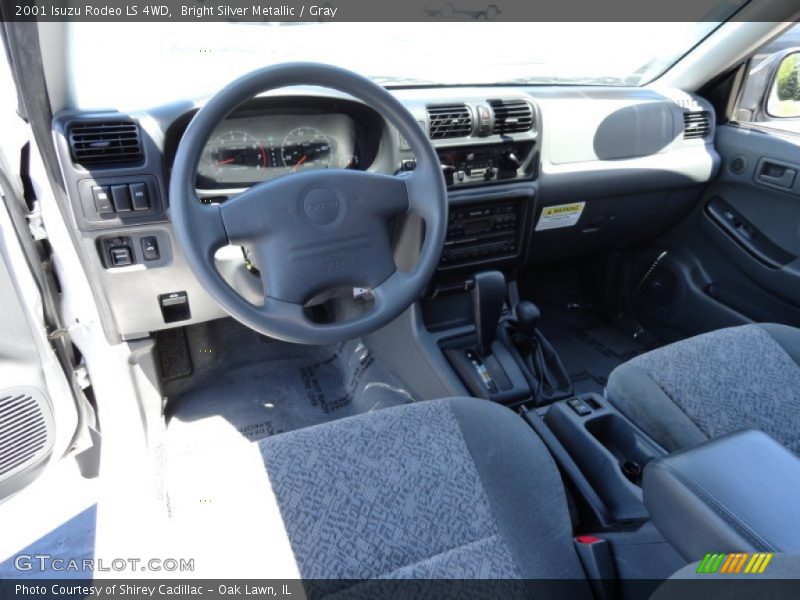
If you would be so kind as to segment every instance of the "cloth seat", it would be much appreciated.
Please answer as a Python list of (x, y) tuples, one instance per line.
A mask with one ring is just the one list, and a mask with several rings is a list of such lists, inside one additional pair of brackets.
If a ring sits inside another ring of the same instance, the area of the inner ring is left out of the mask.
[[(353, 584), (340, 580), (391, 579), (542, 579), (573, 580), (568, 593), (590, 592), (572, 542), (572, 530), (563, 483), (548, 450), (530, 427), (511, 409), (471, 397), (418, 402), (359, 415), (246, 443), (263, 457), (262, 475), (251, 461), (245, 475), (243, 461), (209, 441), (202, 449), (208, 461), (198, 455), (198, 446), (171, 459), (169, 476), (177, 489), (170, 497), (174, 517), (187, 523), (183, 539), (187, 542), (199, 520), (204, 523), (203, 536), (223, 548), (239, 547), (246, 538), (260, 558), (247, 553), (251, 566), (239, 572), (247, 576), (265, 576), (252, 569), (266, 562), (274, 566), (279, 544), (269, 549), (258, 543), (259, 536), (277, 540), (276, 527), (253, 522), (247, 534), (241, 532), (242, 514), (258, 512), (253, 507), (265, 505), (256, 518), (282, 522), (300, 578), (322, 582), (321, 596), (339, 592)], [(269, 487), (269, 498), (253, 500)]]
[(795, 453), (800, 453), (800, 329), (778, 324), (753, 324), (718, 330), (674, 343), (639, 356), (617, 367), (609, 377), (606, 392), (609, 401), (668, 451), (673, 452), (741, 429), (754, 428), (764, 431)]
[(582, 571), (572, 545), (571, 527), (562, 482), (551, 456), (533, 431), (513, 411), (487, 401), (463, 398), (422, 402), (388, 409), (268, 438), (259, 443), (301, 575), (310, 579), (428, 578), (582, 578)]

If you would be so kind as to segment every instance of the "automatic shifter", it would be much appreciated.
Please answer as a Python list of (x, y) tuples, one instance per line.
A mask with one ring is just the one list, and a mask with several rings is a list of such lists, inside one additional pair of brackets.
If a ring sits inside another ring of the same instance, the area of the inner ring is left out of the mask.
[(525, 377), (511, 352), (505, 345), (495, 342), (497, 332), (504, 327), (500, 322), (506, 294), (506, 283), (503, 274), (498, 271), (479, 272), (473, 276), (472, 298), (475, 327), (475, 336), (470, 335), (450, 342), (444, 349), (444, 353), (469, 392), (474, 396), (507, 404), (514, 404), (530, 398), (529, 386)]
[(574, 395), (570, 377), (554, 348), (537, 328), (541, 318), (541, 312), (534, 303), (527, 301), (520, 301), (515, 308), (516, 319), (508, 322), (501, 334), (502, 340), (515, 348), (521, 361), (520, 367), (530, 386), (535, 406), (541, 406)]
[(502, 273), (498, 271), (487, 271), (474, 274), (474, 286), (472, 290), (472, 298), (477, 341), (477, 351), (484, 357), (491, 354), (491, 347), (495, 337), (503, 306), (506, 292), (506, 281)]

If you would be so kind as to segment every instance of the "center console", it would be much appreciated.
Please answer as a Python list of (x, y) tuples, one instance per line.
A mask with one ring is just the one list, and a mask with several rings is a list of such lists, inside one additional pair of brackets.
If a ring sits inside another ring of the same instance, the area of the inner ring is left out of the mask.
[(648, 514), (643, 502), (642, 487), (642, 474), (645, 467), (652, 459), (665, 456), (666, 452), (657, 445), (598, 394), (586, 394), (551, 404), (543, 417), (544, 422), (573, 460), (598, 495), (613, 522), (647, 520)]
[[(748, 553), (773, 552), (800, 553), (800, 522), (797, 518), (797, 506), (800, 501), (800, 458), (763, 432), (755, 430), (743, 430), (651, 462), (644, 472), (644, 499), (654, 523), (675, 548), (689, 561), (701, 560), (708, 552), (731, 552)], [(731, 568), (721, 572), (749, 574), (762, 573), (763, 555), (759, 564), (754, 553), (747, 563), (743, 557), (740, 564), (727, 565)], [(705, 572), (714, 572), (722, 565), (718, 564)]]

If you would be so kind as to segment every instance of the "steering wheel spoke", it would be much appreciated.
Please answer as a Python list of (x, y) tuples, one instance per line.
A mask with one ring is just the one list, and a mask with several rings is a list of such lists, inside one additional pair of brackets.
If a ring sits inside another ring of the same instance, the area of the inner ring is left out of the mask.
[(441, 177), (441, 173), (437, 170), (426, 169), (423, 165), (410, 172), (404, 179), (408, 201), (409, 211), (422, 217), (427, 223), (431, 222), (435, 222), (440, 211), (434, 197), (435, 191), (431, 189), (430, 181), (432, 177)]

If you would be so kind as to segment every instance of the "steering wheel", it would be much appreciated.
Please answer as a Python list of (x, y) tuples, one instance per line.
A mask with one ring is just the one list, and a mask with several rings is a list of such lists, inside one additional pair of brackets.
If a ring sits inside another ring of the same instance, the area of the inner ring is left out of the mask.
[[(445, 238), (447, 219), (447, 196), (438, 158), (425, 132), (406, 108), (383, 87), (353, 72), (331, 66), (312, 63), (289, 63), (258, 69), (230, 83), (197, 112), (182, 137), (175, 156), (169, 189), (171, 218), (177, 241), (198, 280), (228, 314), (261, 334), (296, 343), (328, 344), (358, 337), (382, 327), (401, 314), (419, 297), (436, 269)], [(197, 197), (194, 183), (202, 151), (215, 128), (233, 109), (262, 92), (295, 85), (320, 86), (341, 91), (367, 104), (398, 129), (416, 155), (416, 169), (398, 176), (351, 170), (317, 170), (284, 176), (260, 183), (221, 204), (202, 204)], [(220, 247), (230, 244), (247, 247), (258, 265), (264, 291), (264, 304), (254, 305), (229, 286), (215, 267), (214, 254)], [(350, 287), (371, 289), (375, 302), (367, 313), (350, 320), (323, 324), (309, 320), (303, 305), (323, 291)], [(425, 222), (425, 236), (416, 265), (408, 272), (399, 271), (394, 263), (387, 221), (406, 212), (418, 215)]]

